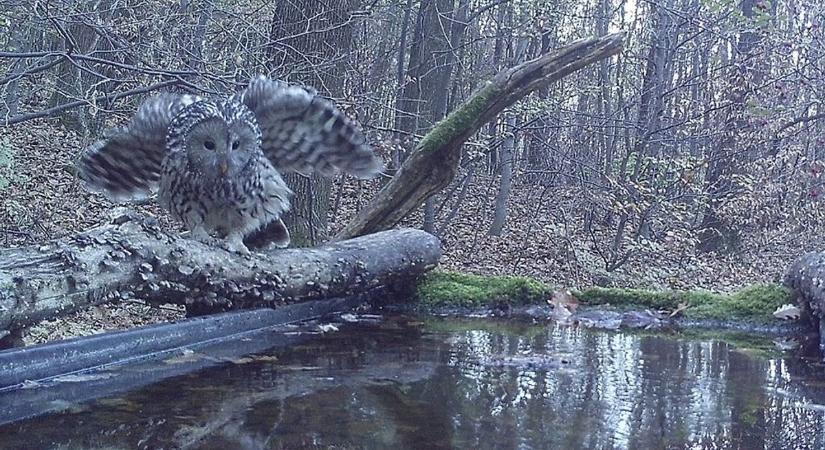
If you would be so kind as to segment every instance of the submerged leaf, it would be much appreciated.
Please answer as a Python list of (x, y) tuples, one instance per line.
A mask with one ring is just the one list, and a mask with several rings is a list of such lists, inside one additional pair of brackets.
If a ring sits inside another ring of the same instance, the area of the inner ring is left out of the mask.
[(111, 373), (91, 373), (89, 374), (70, 374), (61, 376), (54, 378), (54, 381), (61, 382), (72, 383), (93, 381), (111, 378), (115, 375)]
[(180, 355), (165, 359), (162, 361), (166, 364), (178, 364), (194, 362), (199, 360), (205, 357), (205, 355), (195, 353), (192, 349), (183, 349)]
[(324, 333), (331, 332), (336, 332), (338, 331), (338, 327), (336, 325), (332, 324), (319, 324), (318, 327), (319, 330)]

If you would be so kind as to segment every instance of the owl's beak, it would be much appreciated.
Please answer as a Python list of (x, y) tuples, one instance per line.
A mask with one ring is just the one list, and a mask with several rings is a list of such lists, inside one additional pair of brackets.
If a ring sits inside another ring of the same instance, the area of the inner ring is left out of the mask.
[(222, 176), (224, 176), (227, 174), (228, 170), (228, 162), (226, 161), (224, 161), (219, 164), (219, 171)]

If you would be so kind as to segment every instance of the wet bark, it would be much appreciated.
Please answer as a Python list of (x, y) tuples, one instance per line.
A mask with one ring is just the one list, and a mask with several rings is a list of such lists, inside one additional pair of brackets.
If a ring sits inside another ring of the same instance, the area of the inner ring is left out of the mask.
[(818, 330), (820, 351), (825, 355), (825, 281), (825, 253), (819, 252), (805, 254), (792, 264), (784, 276), (784, 284), (797, 293), (797, 302), (808, 317), (812, 326)]
[(366, 293), (378, 287), (388, 287), (401, 294), (417, 276), (436, 265), (441, 253), (439, 240), (433, 236), (418, 230), (395, 230), (317, 248), (277, 250), (245, 257), (214, 247), (163, 232), (147, 219), (125, 213), (109, 224), (70, 237), (52, 241), (44, 245), (0, 250), (0, 330), (16, 330), (36, 323), (41, 320), (61, 316), (88, 306), (138, 297), (153, 303), (172, 303), (186, 305), (189, 311), (197, 314), (221, 310), (280, 305), (316, 299)]

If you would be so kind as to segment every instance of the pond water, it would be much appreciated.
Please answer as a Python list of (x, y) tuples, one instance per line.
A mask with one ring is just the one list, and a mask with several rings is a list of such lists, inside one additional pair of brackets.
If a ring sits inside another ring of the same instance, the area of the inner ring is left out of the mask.
[(381, 321), (340, 325), (340, 331), (319, 334), (293, 346), (218, 364), (196, 372), (168, 379), (125, 394), (67, 406), (63, 412), (0, 427), (0, 448), (107, 448), (201, 448), (206, 449), (355, 448), (590, 448), (825, 448), (825, 369), (807, 360), (754, 354), (721, 342), (678, 339), (666, 336), (604, 332), (569, 326), (518, 324), (492, 321), (397, 317)]

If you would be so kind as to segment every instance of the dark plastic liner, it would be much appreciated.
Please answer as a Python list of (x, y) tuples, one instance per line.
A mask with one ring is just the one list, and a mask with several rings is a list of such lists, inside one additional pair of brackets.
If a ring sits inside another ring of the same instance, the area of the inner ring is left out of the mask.
[[(289, 325), (352, 309), (364, 301), (356, 297), (307, 302), (277, 308), (231, 312), (73, 339), (18, 349), (0, 351), (0, 425), (58, 410), (76, 403), (137, 388), (169, 377), (183, 374), (209, 366), (224, 363), (236, 357), (294, 343), (310, 337), (317, 327), (303, 330)], [(183, 349), (196, 351), (199, 356), (186, 363), (165, 364), (163, 360), (182, 354)], [(65, 381), (66, 375), (85, 375), (76, 378), (77, 382)]]

